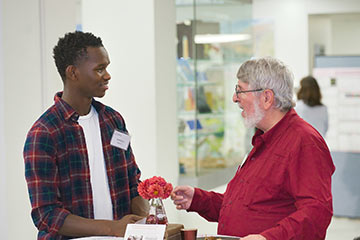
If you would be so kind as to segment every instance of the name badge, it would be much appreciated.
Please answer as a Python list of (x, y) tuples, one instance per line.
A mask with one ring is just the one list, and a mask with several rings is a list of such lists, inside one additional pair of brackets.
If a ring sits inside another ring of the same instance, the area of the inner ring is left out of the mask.
[(127, 134), (123, 132), (118, 131), (120, 130), (115, 129), (110, 142), (111, 146), (112, 146), (125, 150), (127, 150), (128, 146), (129, 146), (130, 140), (131, 137)]

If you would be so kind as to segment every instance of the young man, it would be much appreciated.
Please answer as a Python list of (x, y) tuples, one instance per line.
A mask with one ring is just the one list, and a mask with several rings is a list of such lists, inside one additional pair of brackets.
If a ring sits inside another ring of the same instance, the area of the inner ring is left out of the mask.
[(242, 110), (242, 114), (246, 126), (258, 128), (252, 140), (253, 147), (246, 160), (238, 170), (234, 178), (230, 181), (224, 194), (206, 191), (188, 186), (180, 186), (174, 189), (172, 197), (177, 208), (197, 212), (209, 221), (218, 221), (218, 234), (238, 236), (243, 240), (256, 240), (325, 239), (326, 230), (331, 220), (332, 210), (331, 177), (334, 171), (334, 166), (327, 145), (319, 133), (309, 124), (299, 117), (293, 109), (293, 76), (290, 70), (279, 60), (272, 58), (262, 58), (246, 61), (240, 68), (237, 74), (238, 82), (232, 99)]
[(24, 148), (25, 174), (32, 206), (32, 216), (34, 223), (39, 230), (38, 239), (67, 239), (72, 237), (101, 235), (114, 236), (123, 236), (127, 224), (137, 221), (147, 214), (147, 202), (138, 195), (137, 188), (140, 176), (140, 171), (135, 161), (130, 145), (125, 123), (121, 115), (113, 109), (94, 100), (94, 97), (103, 97), (108, 89), (108, 84), (111, 77), (107, 71), (110, 61), (101, 39), (90, 33), (73, 32), (67, 34), (59, 40), (53, 51), (56, 65), (64, 86), (63, 91), (55, 94), (55, 102), (34, 124), (28, 133)]

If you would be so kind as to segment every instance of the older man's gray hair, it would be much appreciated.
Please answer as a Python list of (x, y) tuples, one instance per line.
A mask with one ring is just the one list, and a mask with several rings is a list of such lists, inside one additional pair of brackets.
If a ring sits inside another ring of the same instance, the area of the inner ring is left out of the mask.
[(295, 103), (293, 97), (294, 76), (289, 67), (279, 60), (275, 58), (269, 57), (264, 58), (252, 59), (243, 63), (239, 69), (237, 74), (237, 78), (243, 82), (248, 83), (251, 89), (270, 89), (274, 92), (275, 98), (275, 103), (274, 107), (279, 109), (282, 111), (287, 111), (294, 107)]

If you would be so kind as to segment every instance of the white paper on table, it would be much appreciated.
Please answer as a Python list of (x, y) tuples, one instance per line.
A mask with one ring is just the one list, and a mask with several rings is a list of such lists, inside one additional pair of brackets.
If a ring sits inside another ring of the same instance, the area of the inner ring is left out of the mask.
[(240, 238), (236, 236), (226, 235), (210, 234), (197, 234), (197, 238), (203, 238), (210, 237), (221, 238), (225, 239), (227, 238), (231, 239), (231, 238), (235, 239), (239, 239)]
[(165, 224), (128, 224), (126, 230), (124, 238), (126, 240), (163, 240), (164, 238), (166, 226)]
[(146, 218), (145, 217), (141, 219), (134, 223), (137, 224), (145, 224), (146, 222)]
[(122, 240), (125, 238), (119, 237), (103, 236), (94, 236), (90, 237), (86, 237), (76, 238), (76, 240)]

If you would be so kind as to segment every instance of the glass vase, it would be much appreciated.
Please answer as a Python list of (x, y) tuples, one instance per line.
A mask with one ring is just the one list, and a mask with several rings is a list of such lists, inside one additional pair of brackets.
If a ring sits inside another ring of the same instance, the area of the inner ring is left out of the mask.
[(165, 208), (161, 199), (162, 198), (155, 198), (150, 200), (150, 208), (149, 213), (146, 219), (146, 224), (167, 224), (168, 222), (165, 210)]

